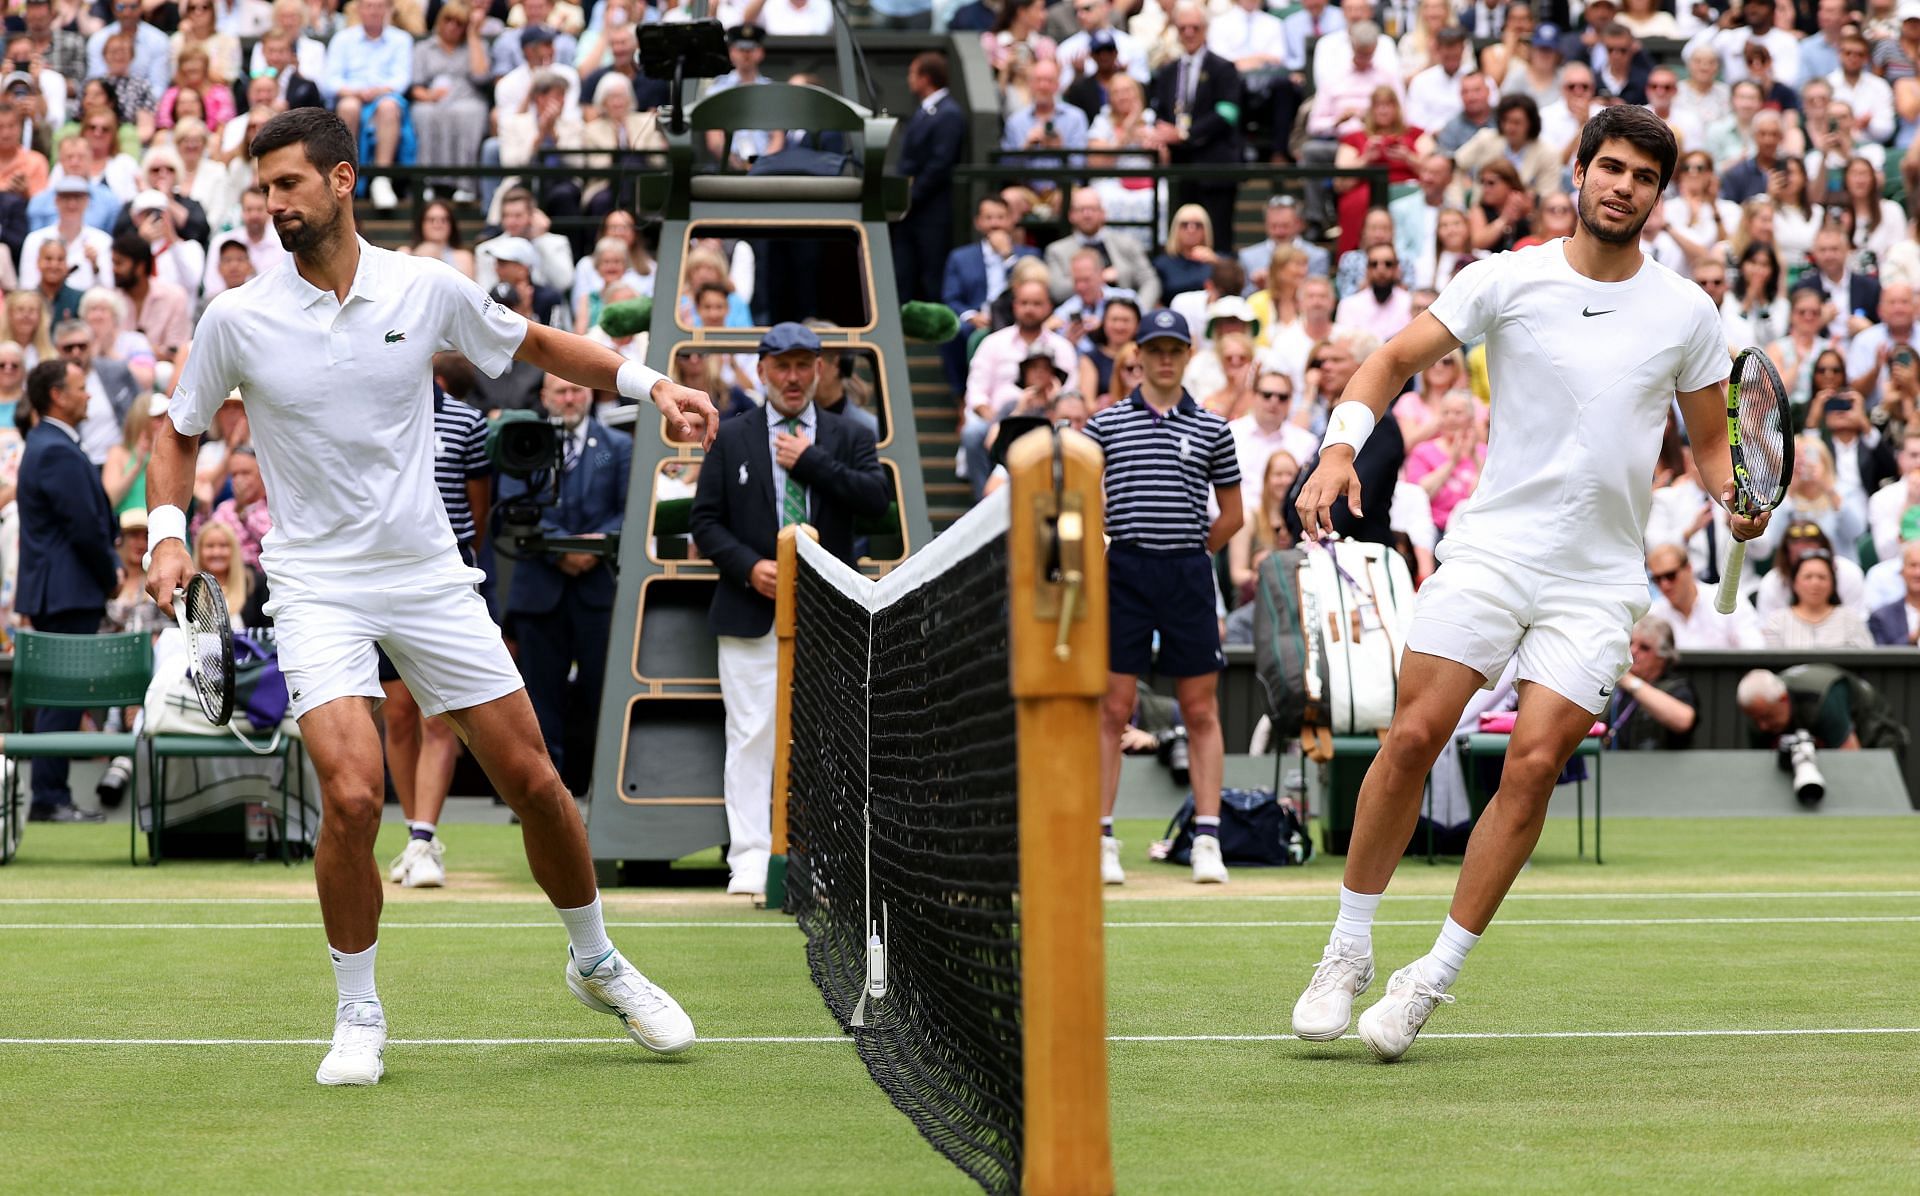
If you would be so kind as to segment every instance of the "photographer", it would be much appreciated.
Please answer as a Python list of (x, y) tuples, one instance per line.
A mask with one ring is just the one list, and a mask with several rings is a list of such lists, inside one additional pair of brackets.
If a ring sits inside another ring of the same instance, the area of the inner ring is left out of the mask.
[(1911, 734), (1873, 687), (1846, 669), (1824, 664), (1796, 665), (1777, 674), (1757, 669), (1744, 675), (1735, 694), (1740, 708), (1751, 724), (1753, 747), (1774, 747), (1779, 737), (1804, 730), (1817, 747), (1830, 750), (1889, 748), (1903, 753)]

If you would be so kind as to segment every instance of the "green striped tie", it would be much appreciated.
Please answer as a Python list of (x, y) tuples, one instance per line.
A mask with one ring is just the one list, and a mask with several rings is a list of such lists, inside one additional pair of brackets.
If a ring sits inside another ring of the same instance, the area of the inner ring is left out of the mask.
[[(803, 485), (788, 471), (782, 501), (782, 526), (806, 523), (808, 515), (806, 497)], [(784, 425), (787, 435), (798, 435), (799, 423), (798, 418), (788, 418)]]

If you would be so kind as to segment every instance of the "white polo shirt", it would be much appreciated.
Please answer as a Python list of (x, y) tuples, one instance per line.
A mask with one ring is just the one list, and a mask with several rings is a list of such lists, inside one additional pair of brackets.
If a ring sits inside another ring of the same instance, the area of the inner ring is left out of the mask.
[(426, 562), (463, 569), (435, 480), (431, 357), (446, 348), (459, 351), (492, 378), (507, 370), (526, 334), (526, 320), (491, 300), (476, 284), (437, 259), (400, 255), (359, 241), (360, 263), (345, 304), (301, 278), (290, 256), (266, 274), (213, 298), (199, 324), (183, 376), (170, 399), (170, 418), (183, 435), (205, 433), (221, 403), (236, 386), (245, 404), (274, 526), (263, 541), (261, 562), (277, 594), (296, 592), (350, 574), (364, 587), (371, 571), (398, 570), (417, 581)]
[(1697, 286), (1650, 259), (1626, 282), (1602, 283), (1578, 273), (1566, 260), (1564, 238), (1472, 263), (1457, 274), (1428, 310), (1459, 340), (1466, 344), (1485, 337), (1492, 404), (1486, 462), (1476, 492), (1452, 513), (1441, 555), (1458, 543), (1559, 577), (1602, 583), (1639, 584), (1645, 579), (1643, 536), (1651, 503), (1651, 481), (1667, 417), (1676, 393), (1700, 389), (1729, 376), (1730, 362), (1718, 309)]

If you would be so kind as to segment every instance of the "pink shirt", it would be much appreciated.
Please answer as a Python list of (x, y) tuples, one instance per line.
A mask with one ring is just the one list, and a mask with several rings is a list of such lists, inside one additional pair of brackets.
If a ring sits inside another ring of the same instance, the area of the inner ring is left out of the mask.
[[(1476, 445), (1472, 455), (1456, 464), (1451, 475), (1431, 496), (1432, 517), (1436, 527), (1444, 530), (1453, 509), (1471, 494), (1477, 482), (1486, 454), (1485, 444)], [(1446, 467), (1449, 453), (1442, 440), (1437, 438), (1419, 445), (1409, 453), (1403, 472), (1409, 481), (1420, 483), (1435, 471)]]

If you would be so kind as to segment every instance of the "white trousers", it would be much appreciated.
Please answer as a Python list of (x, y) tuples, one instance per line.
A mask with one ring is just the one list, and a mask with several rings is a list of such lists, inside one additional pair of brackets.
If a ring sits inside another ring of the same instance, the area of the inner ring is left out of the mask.
[(726, 760), (724, 774), (724, 796), (730, 841), (727, 858), (732, 874), (764, 874), (771, 849), (771, 791), (775, 743), (775, 713), (777, 689), (777, 639), (772, 633), (756, 638), (718, 637), (719, 678), (725, 707)]

